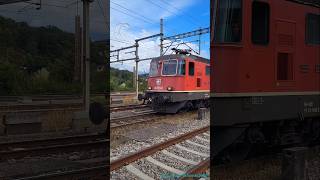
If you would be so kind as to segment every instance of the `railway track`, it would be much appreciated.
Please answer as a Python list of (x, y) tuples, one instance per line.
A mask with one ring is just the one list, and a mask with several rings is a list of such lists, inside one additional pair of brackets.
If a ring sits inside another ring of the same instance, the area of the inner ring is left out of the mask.
[(50, 154), (55, 154), (80, 151), (85, 151), (93, 149), (102, 149), (108, 147), (109, 139), (106, 139), (106, 134), (92, 134), (90, 135), (83, 135), (63, 137), (46, 139), (41, 139), (21, 141), (1, 143), (0, 146), (0, 161), (3, 161), (11, 159), (20, 159), (28, 156), (46, 156)]
[(111, 120), (110, 123), (111, 123), (110, 127), (113, 128), (118, 128), (136, 124), (142, 123), (155, 121), (163, 119), (168, 116), (170, 116), (170, 118), (180, 115), (184, 113), (180, 113), (172, 115), (158, 114), (155, 112), (149, 109), (150, 110), (142, 111), (138, 111), (132, 114), (129, 114), (121, 116), (111, 116)]
[(111, 120), (110, 123), (111, 123), (110, 127), (113, 128), (118, 128), (127, 126), (141, 123), (154, 121), (163, 118), (163, 116), (159, 115), (158, 116), (153, 113), (149, 113), (151, 114), (144, 114), (133, 116), (129, 116), (125, 118), (120, 118), (115, 120)]
[(111, 107), (111, 111), (110, 118), (111, 128), (123, 127), (129, 125), (136, 124), (153, 120), (154, 120), (160, 117), (159, 116), (155, 116), (156, 112), (155, 112), (146, 105), (140, 105), (129, 105), (125, 106)]
[(97, 165), (99, 166), (85, 167), (83, 168), (59, 172), (55, 172), (32, 176), (20, 178), (15, 178), (15, 180), (44, 180), (42, 179), (51, 180), (57, 180), (55, 179), (64, 180), (71, 180), (69, 179), (75, 180), (79, 179), (84, 180), (88, 179), (89, 180), (103, 180), (108, 179), (108, 174), (107, 169), (108, 171), (108, 165)]
[(110, 111), (113, 112), (125, 111), (130, 110), (141, 109), (146, 108), (149, 106), (142, 104), (133, 104), (133, 105), (117, 106), (110, 107)]
[(111, 178), (115, 179), (121, 177), (123, 172), (138, 179), (146, 179), (150, 180), (155, 179), (165, 178), (164, 176), (175, 178), (186, 179), (195, 177), (202, 178), (209, 177), (206, 173), (209, 168), (210, 137), (209, 126), (207, 126), (193, 131), (168, 140), (131, 154), (113, 161), (112, 160), (110, 168), (111, 174)]
[[(72, 109), (77, 110), (83, 108), (83, 97), (80, 95), (73, 95), (69, 94), (71, 95), (40, 95), (34, 96), (36, 95), (26, 96), (0, 96), (0, 112), (18, 112), (49, 111), (55, 110)], [(99, 96), (103, 96), (106, 94), (100, 93), (98, 94), (92, 94), (90, 95), (94, 97)]]
[[(35, 101), (46, 100), (61, 100), (74, 99), (78, 99), (83, 98), (83, 96), (79, 94), (46, 94), (42, 95), (34, 95), (16, 96), (9, 96), (11, 95), (5, 96), (0, 96), (0, 102), (3, 101), (11, 102), (18, 101), (26, 99)], [(105, 93), (93, 93), (95, 94), (91, 94), (90, 96), (105, 96)], [(113, 94), (110, 95), (113, 96)]]
[(70, 110), (79, 110), (84, 106), (80, 103), (69, 103), (67, 104), (37, 104), (19, 105), (12, 105), (0, 106), (0, 112), (5, 113), (13, 113), (32, 112), (44, 112), (51, 111)]

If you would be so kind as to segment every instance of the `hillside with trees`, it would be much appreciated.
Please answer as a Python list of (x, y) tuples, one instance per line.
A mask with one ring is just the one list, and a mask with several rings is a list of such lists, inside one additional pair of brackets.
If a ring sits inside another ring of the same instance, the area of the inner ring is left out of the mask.
[[(113, 68), (111, 68), (110, 71), (110, 90), (113, 91), (135, 91), (135, 86), (133, 85), (134, 77), (133, 72), (131, 72), (127, 70), (121, 70)], [(139, 75), (139, 90), (142, 91), (147, 89), (147, 83), (146, 81), (147, 75)]]
[[(74, 67), (74, 38), (74, 34), (66, 32), (54, 26), (38, 27), (32, 27), (24, 22), (15, 22), (14, 20), (6, 18), (0, 16), (0, 95), (18, 95), (41, 94), (62, 94), (81, 93), (81, 82), (74, 81), (73, 77)], [(91, 88), (92, 92), (104, 92), (107, 88), (107, 76), (105, 68), (101, 68), (105, 62), (106, 56), (107, 42), (105, 45), (100, 43), (91, 42)]]

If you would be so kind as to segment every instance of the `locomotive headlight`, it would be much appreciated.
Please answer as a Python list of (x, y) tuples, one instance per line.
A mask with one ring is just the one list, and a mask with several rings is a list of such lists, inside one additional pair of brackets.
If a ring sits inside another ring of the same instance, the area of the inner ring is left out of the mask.
[(149, 85), (148, 90), (152, 90), (152, 86), (151, 88)]
[(172, 91), (173, 89), (173, 88), (169, 86), (170, 87), (167, 87), (168, 92), (169, 91)]

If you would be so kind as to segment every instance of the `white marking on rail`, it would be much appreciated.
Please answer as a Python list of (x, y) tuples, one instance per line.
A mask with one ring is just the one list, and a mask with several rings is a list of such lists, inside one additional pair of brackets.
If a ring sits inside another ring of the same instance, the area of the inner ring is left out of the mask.
[(199, 147), (203, 147), (202, 148), (210, 150), (210, 147), (205, 146), (201, 144), (199, 144), (195, 142), (188, 140), (185, 141), (188, 143)]
[(146, 157), (146, 161), (147, 160), (152, 163), (166, 170), (179, 175), (184, 174), (185, 172), (174, 168), (167, 165), (161, 162), (156, 160), (153, 158), (149, 156), (150, 157)]
[(195, 137), (195, 138), (202, 141), (209, 143), (210, 143), (210, 140), (205, 139), (198, 136)]
[(189, 149), (183, 146), (176, 144), (178, 145), (174, 145), (178, 148), (194, 154), (205, 157), (209, 157), (209, 154), (203, 153)]
[(176, 159), (192, 165), (196, 165), (200, 163), (198, 162), (196, 162), (189, 159), (184, 158), (180, 156), (174, 154), (166, 150), (162, 150), (162, 153), (166, 155)]
[(127, 165), (126, 168), (127, 170), (136, 176), (144, 180), (155, 180), (138, 169), (136, 168), (132, 165)]

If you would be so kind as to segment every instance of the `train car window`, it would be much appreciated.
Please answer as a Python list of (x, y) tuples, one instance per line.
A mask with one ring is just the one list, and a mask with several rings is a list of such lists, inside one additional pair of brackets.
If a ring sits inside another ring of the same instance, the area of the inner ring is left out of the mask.
[(163, 61), (163, 64), (162, 75), (176, 75), (177, 65), (177, 60), (166, 60), (168, 61)]
[(293, 69), (292, 54), (286, 53), (278, 53), (277, 62), (277, 80), (293, 80)]
[(210, 66), (206, 66), (206, 70), (205, 68), (206, 72), (206, 75), (210, 75)]
[(194, 66), (194, 62), (189, 62), (189, 76), (194, 76), (194, 71), (195, 67)]
[(185, 60), (181, 60), (179, 61), (178, 70), (178, 74), (181, 75), (185, 75), (185, 68), (186, 70)]
[(217, 6), (216, 21), (215, 28), (214, 41), (218, 43), (236, 43), (241, 41), (242, 39), (242, 0), (218, 0)]
[(306, 19), (306, 43), (309, 44), (320, 44), (320, 15), (311, 14), (307, 14)]
[(252, 43), (262, 45), (267, 45), (269, 42), (269, 16), (270, 12), (269, 5), (268, 3), (254, 1), (252, 4)]

